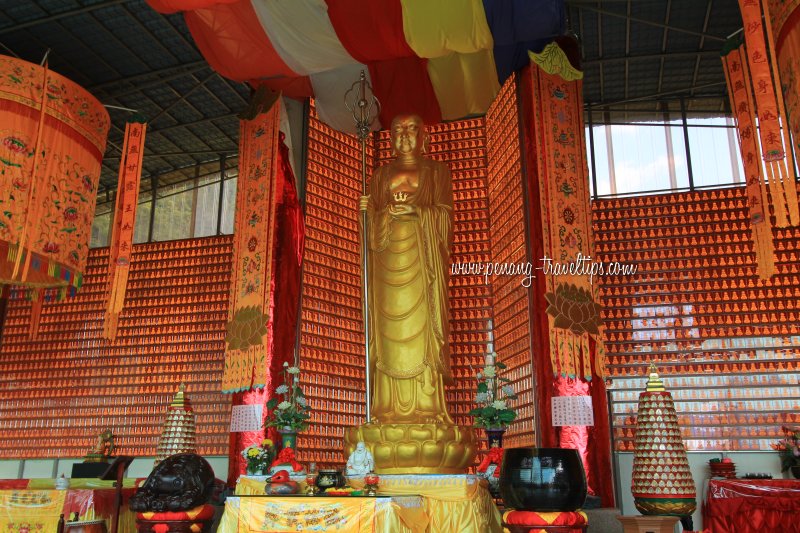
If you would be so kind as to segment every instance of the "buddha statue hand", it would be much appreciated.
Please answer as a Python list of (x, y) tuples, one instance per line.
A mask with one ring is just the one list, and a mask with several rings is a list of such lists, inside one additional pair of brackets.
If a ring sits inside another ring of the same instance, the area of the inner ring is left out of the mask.
[(393, 204), (388, 207), (389, 213), (394, 216), (398, 216), (406, 214), (411, 214), (415, 213), (415, 209), (413, 205), (405, 204)]
[(370, 195), (365, 195), (360, 197), (359, 202), (359, 208), (361, 212), (363, 212), (367, 211), (368, 205), (370, 199)]

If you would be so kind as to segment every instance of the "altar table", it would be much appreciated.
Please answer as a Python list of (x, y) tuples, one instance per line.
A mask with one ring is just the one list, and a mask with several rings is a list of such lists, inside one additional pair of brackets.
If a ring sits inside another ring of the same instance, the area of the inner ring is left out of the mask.
[(703, 528), (713, 533), (764, 533), (769, 532), (792, 533), (800, 533), (800, 480), (781, 480), (711, 479), (708, 483), (708, 488), (703, 508)]
[[(397, 531), (418, 531), (406, 529), (379, 529), (392, 520), (392, 513), (400, 521), (409, 516), (409, 508), (406, 501), (399, 499), (403, 496), (420, 497), (423, 511), (414, 520), (425, 520), (426, 527), (419, 532), (437, 533), (441, 532), (476, 533), (502, 533), (501, 516), (488, 491), (488, 484), (483, 478), (470, 475), (380, 475), (379, 491), (381, 496), (389, 498), (389, 507), (400, 507), (377, 521), (386, 508), (383, 503), (375, 508), (376, 522), (372, 529), (337, 529), (333, 528), (295, 529), (290, 531), (354, 531), (359, 533), (363, 531), (393, 533)], [(246, 533), (266, 531), (289, 531), (280, 529), (242, 529), (242, 519), (265, 522), (262, 516), (255, 514), (247, 515), (241, 512), (241, 502), (248, 500), (245, 495), (264, 495), (264, 476), (244, 476), (239, 479), (235, 493), (241, 497), (234, 505), (239, 505), (239, 509), (226, 507), (219, 533)], [(347, 482), (354, 488), (363, 488), (363, 478), (350, 477)], [(332, 497), (335, 502), (363, 499), (351, 497)], [(318, 496), (306, 498), (313, 507), (318, 500), (328, 499)], [(234, 529), (232, 521), (226, 524), (226, 515), (230, 518), (236, 517), (238, 529)], [(258, 512), (266, 512), (262, 504), (248, 503), (244, 505), (258, 507)], [(269, 502), (280, 498), (264, 497), (256, 500)], [(377, 498), (362, 498), (367, 501)], [(302, 500), (295, 499), (295, 504)]]

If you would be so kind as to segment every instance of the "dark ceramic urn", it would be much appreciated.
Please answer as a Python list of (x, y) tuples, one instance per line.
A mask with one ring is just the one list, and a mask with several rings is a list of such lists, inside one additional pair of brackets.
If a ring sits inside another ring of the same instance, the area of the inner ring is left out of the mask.
[(577, 510), (583, 505), (587, 494), (587, 484), (582, 462), (577, 450), (556, 448), (512, 448), (505, 449), (499, 482), (501, 495), (506, 507), (521, 510), (552, 512)]

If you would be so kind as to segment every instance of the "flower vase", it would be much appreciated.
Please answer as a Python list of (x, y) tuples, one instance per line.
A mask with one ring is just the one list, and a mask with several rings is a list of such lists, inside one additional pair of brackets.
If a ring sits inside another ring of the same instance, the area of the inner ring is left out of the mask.
[(503, 427), (497, 428), (484, 428), (487, 437), (488, 443), (488, 448), (498, 447), (501, 448), (503, 447), (503, 435), (507, 428)]
[(281, 437), (281, 448), (293, 448), (296, 452), (297, 448), (296, 444), (297, 438), (297, 432), (289, 428), (282, 428), (277, 430)]
[(247, 475), (265, 475), (265, 470), (264, 466), (260, 465), (250, 465), (248, 464), (246, 468)]
[(795, 479), (800, 479), (800, 465), (790, 466), (790, 470)]

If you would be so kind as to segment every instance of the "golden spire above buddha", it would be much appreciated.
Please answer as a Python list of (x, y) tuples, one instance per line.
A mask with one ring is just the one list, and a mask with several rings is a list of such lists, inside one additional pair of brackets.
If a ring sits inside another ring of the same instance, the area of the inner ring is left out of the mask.
[(650, 363), (649, 376), (646, 386), (646, 392), (662, 392), (666, 391), (664, 384), (659, 375), (656, 367), (654, 363)]
[(378, 472), (460, 472), (472, 463), (477, 446), (473, 429), (456, 427), (447, 411), (444, 386), (450, 382), (448, 274), (453, 235), (453, 197), (451, 176), (446, 164), (424, 157), (423, 148), (427, 142), (422, 119), (415, 115), (401, 115), (392, 120), (390, 134), (395, 159), (377, 169), (370, 183), (370, 195), (361, 198), (360, 208), (367, 213), (367, 229), (369, 306), (371, 398), (371, 422), (346, 433), (348, 454), (361, 439), (372, 449)]

